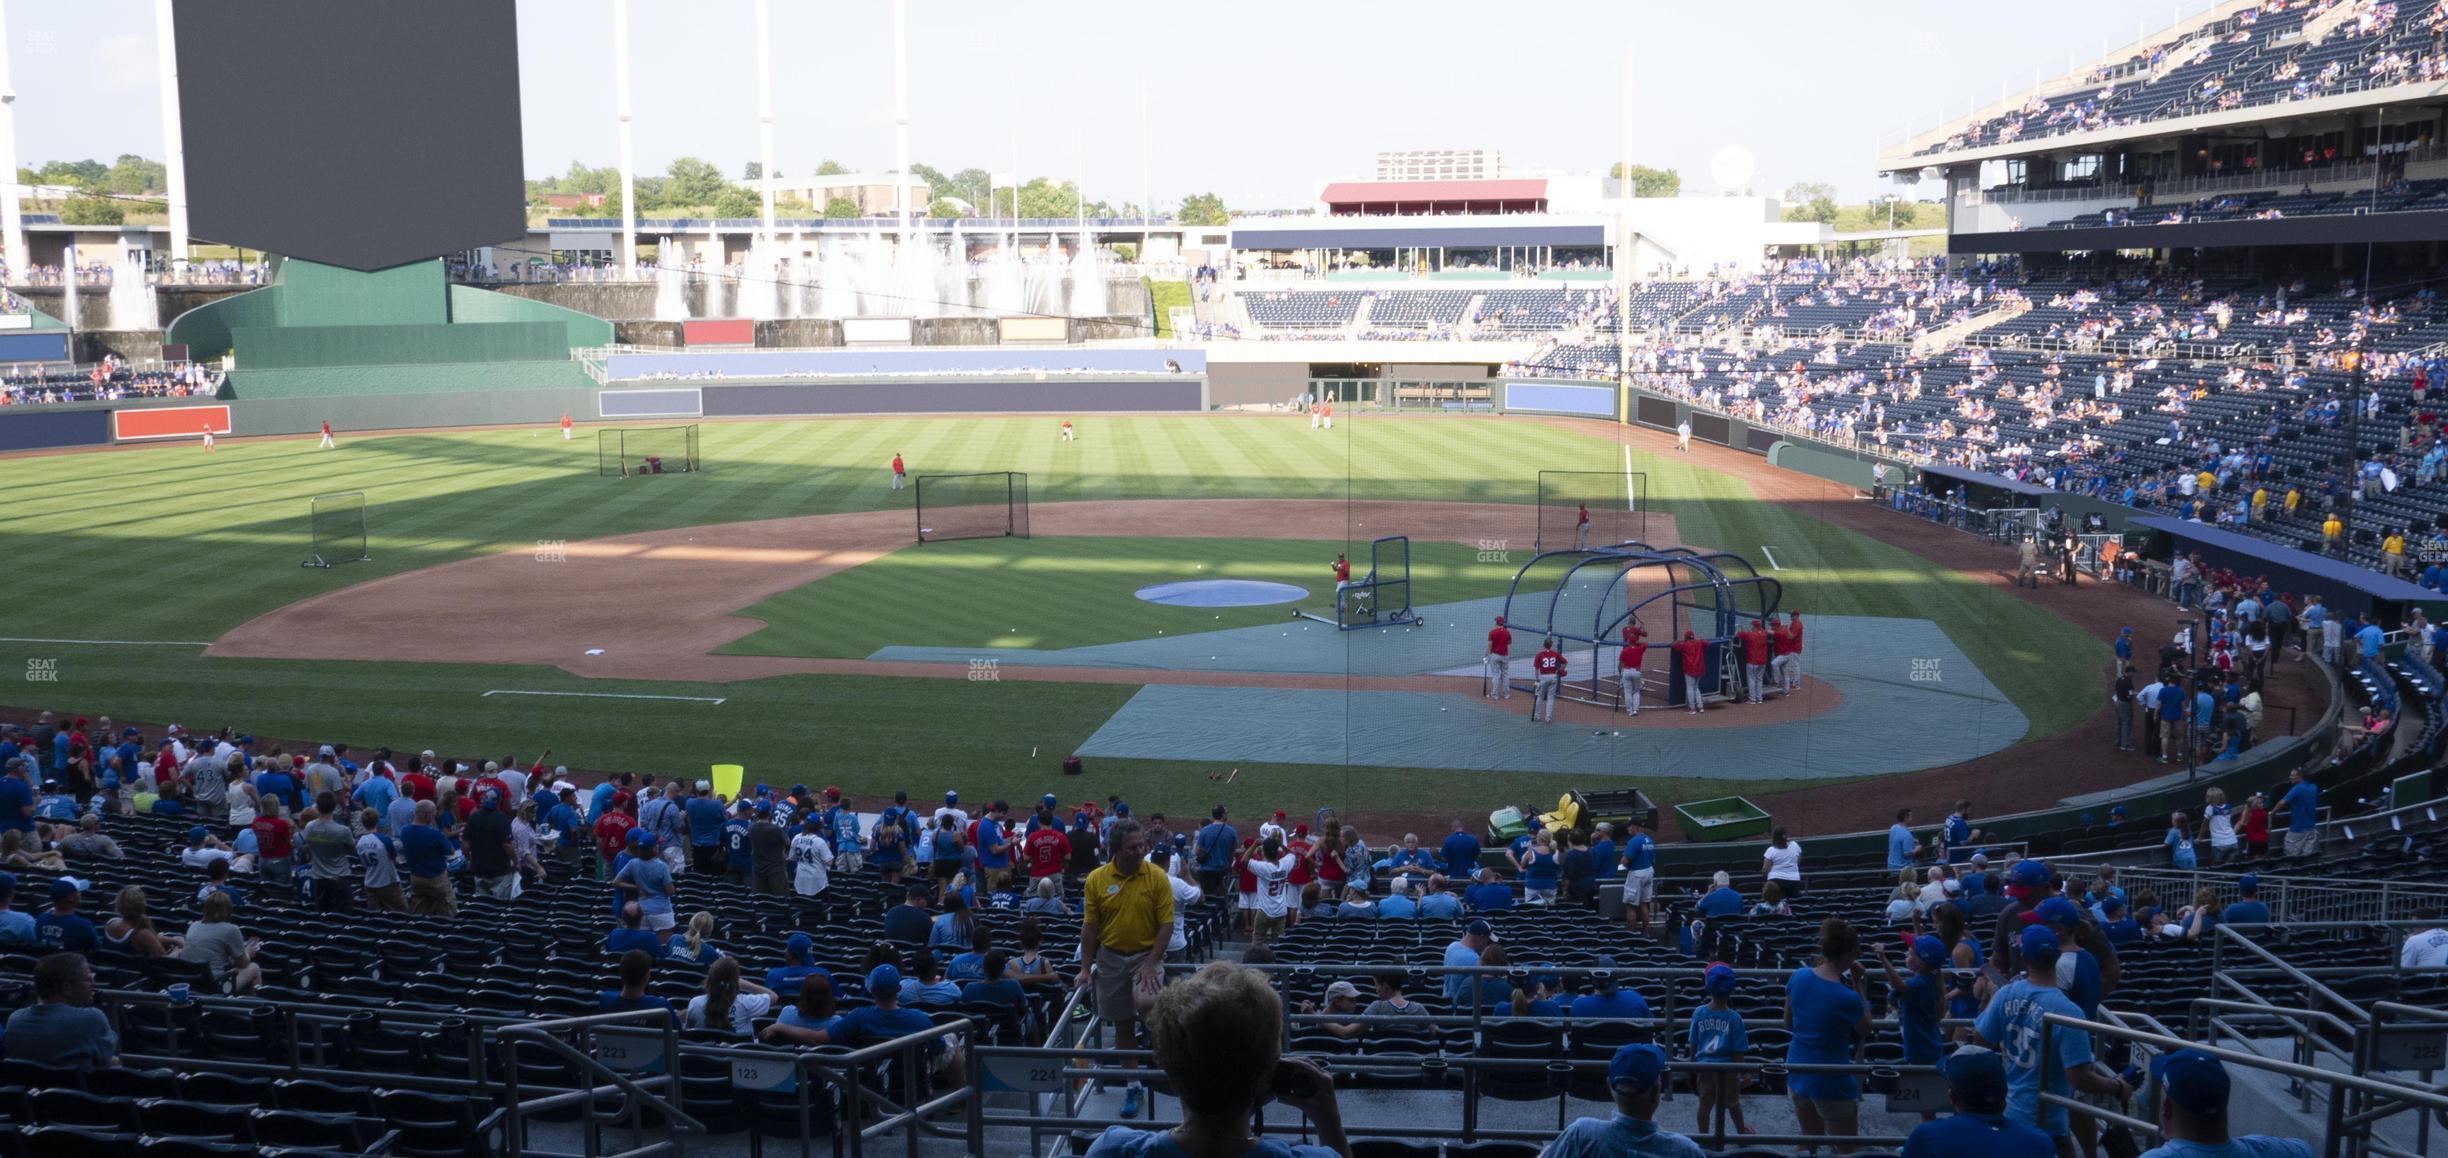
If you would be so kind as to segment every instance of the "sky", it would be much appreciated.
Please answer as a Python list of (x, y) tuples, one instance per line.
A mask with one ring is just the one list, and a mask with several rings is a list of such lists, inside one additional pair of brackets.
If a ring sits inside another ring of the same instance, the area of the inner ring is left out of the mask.
[[(1752, 189), (1772, 194), (1797, 181), (1827, 182), (1848, 202), (1895, 192), (1934, 198), (1935, 185), (1901, 189), (1874, 172), (1878, 146), (1939, 122), (2134, 41), (2145, 11), (2152, 31), (2210, 1), (2135, 4), (2134, 0), (1925, 0), (1833, 3), (1786, 0), (1661, 4), (1646, 0), (1533, 0), (1508, 6), (1440, 0), (1244, 0), (1220, 5), (1002, 4), (939, 0), (909, 5), (912, 160), (945, 169), (1014, 167), (1027, 174), (1082, 178), (1091, 198), (1170, 207), (1192, 192), (1216, 192), (1234, 209), (1308, 209), (1324, 179), (1367, 175), (1379, 149), (1496, 148), (1510, 170), (1602, 172), (1621, 154), (1625, 52), (1632, 59), (1635, 161), (1680, 170), (1686, 192), (1717, 192), (1711, 159), (1733, 146), (1753, 157)], [(162, 153), (151, 0), (4, 0), (20, 162)], [(757, 153), (753, 0), (633, 0), (635, 144), (641, 172), (658, 172), (676, 156), (703, 156), (735, 178)], [(862, 172), (893, 166), (891, 3), (886, 0), (773, 0), (776, 171), (800, 175), (828, 157)], [(518, 0), (525, 169), (534, 178), (617, 159), (610, 0)]]

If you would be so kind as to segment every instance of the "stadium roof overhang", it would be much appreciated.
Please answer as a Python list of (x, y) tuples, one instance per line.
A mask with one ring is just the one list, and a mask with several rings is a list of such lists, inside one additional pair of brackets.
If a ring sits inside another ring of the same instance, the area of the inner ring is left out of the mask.
[[(2448, 81), (2386, 86), (2308, 100), (2253, 106), (2060, 135), (2025, 138), (2007, 142), (1916, 156), (1911, 151), (1947, 139), (1948, 131), (1935, 130), (1880, 153), (1879, 172), (1893, 173), (2047, 154), (2101, 152), (2137, 142), (2201, 133), (2232, 132), (2335, 114), (2411, 104), (2448, 103)], [(2005, 110), (1993, 106), (1977, 115), (1983, 120)], [(2074, 93), (2056, 99), (2072, 99)]]
[(2205, 563), (2246, 573), (2264, 572), (2276, 587), (2299, 594), (2320, 593), (2333, 605), (2362, 611), (2375, 601), (2403, 604), (2437, 602), (2441, 595), (2407, 580), (2388, 577), (2370, 569), (2318, 554), (2197, 522), (2147, 514), (2129, 519), (2127, 523), (2169, 535), (2181, 550), (2202, 552)]
[(2448, 240), (2448, 210), (2370, 214), (2342, 214), (2270, 219), (2191, 222), (2178, 224), (2111, 226), (1953, 234), (1947, 242), (1950, 255), (2019, 254), (2154, 249), (2256, 247), (2407, 242)]

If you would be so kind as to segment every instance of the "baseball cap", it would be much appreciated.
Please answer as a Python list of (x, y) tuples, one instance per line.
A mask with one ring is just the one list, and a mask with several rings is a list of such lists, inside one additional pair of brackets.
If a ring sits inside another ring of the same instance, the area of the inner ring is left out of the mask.
[(1621, 1047), (1615, 1052), (1608, 1069), (1608, 1085), (1613, 1092), (1631, 1094), (1644, 1093), (1655, 1088), (1666, 1067), (1665, 1053), (1654, 1045), (1634, 1044)]
[(2237, 879), (2237, 886), (2241, 892), (2250, 892), (2256, 890), (2260, 882), (2256, 874), (2244, 874)]
[(1273, 818), (1278, 821), (1285, 819), (1286, 815), (1284, 810), (1279, 809), (1274, 811)]
[(790, 790), (792, 795), (805, 795), (807, 790), (804, 784), (793, 784)]
[(897, 993), (902, 978), (899, 970), (891, 964), (879, 964), (869, 971), (865, 979), (865, 987), (871, 996), (886, 993)]
[(696, 781), (694, 786), (695, 790), (701, 793), (711, 792), (712, 788), (711, 781), (701, 779)]
[(2025, 959), (2027, 965), (2042, 968), (2051, 967), (2059, 954), (2059, 942), (2053, 931), (2043, 925), (2033, 925), (2023, 929), (2018, 942), (2019, 950)]
[(329, 756), (334, 755), (334, 749), (330, 744), (320, 745), (318, 754), (324, 756)]
[(2081, 919), (2080, 909), (2071, 901), (2063, 897), (2052, 897), (2041, 902), (2033, 911), (2039, 922), (2053, 927), (2079, 924)]
[(2112, 894), (2101, 901), (2100, 908), (2102, 912), (2112, 916), (2123, 912), (2127, 905), (2122, 897)]
[(0, 897), (12, 896), (18, 887), (18, 881), (14, 874), (0, 870)]
[(654, 834), (643, 829), (633, 827), (630, 831), (630, 842), (640, 850), (652, 849), (656, 841)]
[(48, 895), (53, 902), (81, 893), (88, 887), (88, 883), (72, 877), (60, 877), (51, 882)]
[(2010, 871), (2009, 878), (2012, 884), (2030, 887), (2044, 887), (2050, 883), (2050, 873), (2044, 861), (2033, 859), (2024, 859), (2016, 863)]
[(186, 837), (188, 841), (193, 842), (206, 839), (209, 835), (209, 829), (202, 825), (191, 826), (187, 832)]
[(1919, 958), (1933, 969), (1943, 967), (1948, 957), (1947, 948), (1939, 938), (1924, 934), (1913, 939), (1911, 946), (1912, 955)]
[(774, 803), (768, 802), (759, 802), (756, 807), (756, 814), (761, 817), (773, 815), (776, 811)]
[(822, 795), (829, 799), (839, 800), (843, 795), (842, 790), (835, 786), (827, 786), (823, 791)]
[(754, 808), (754, 802), (746, 797), (742, 797), (733, 804), (734, 811), (744, 815), (752, 812)]
[(2152, 1060), (2150, 1070), (2169, 1102), (2195, 1116), (2216, 1117), (2224, 1114), (2230, 1091), (2230, 1078), (2219, 1060), (2199, 1050), (2186, 1049), (2160, 1055)]
[(1492, 928), (1485, 919), (1472, 919), (1466, 927), (1466, 935), (1488, 936), (1492, 935)]
[(1738, 984), (1738, 978), (1734, 969), (1729, 965), (1719, 963), (1710, 965), (1704, 974), (1704, 991), (1712, 995), (1724, 995), (1732, 993)]
[(947, 803), (956, 803), (959, 797), (957, 791), (949, 790), (944, 793), (944, 798)]
[(1339, 996), (1355, 998), (1359, 997), (1359, 989), (1348, 981), (1335, 981), (1326, 988), (1326, 996), (1330, 998)]
[(794, 932), (785, 940), (785, 953), (805, 959), (812, 951), (814, 943), (812, 938), (804, 932)]
[(2002, 1057), (1992, 1050), (1975, 1046), (1961, 1046), (1945, 1060), (1943, 1068), (1947, 1081), (1964, 1103), (1971, 1105), (1998, 1105), (2007, 1097), (2006, 1075)]

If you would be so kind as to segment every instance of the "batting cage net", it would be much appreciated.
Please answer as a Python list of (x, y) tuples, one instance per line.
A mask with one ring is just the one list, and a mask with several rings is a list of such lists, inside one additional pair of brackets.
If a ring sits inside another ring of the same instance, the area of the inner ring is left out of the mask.
[(694, 472), (703, 469), (699, 453), (699, 426), (693, 424), (684, 426), (620, 427), (599, 429), (599, 476), (610, 477)]
[(364, 492), (353, 491), (321, 494), (310, 497), (310, 554), (301, 566), (327, 568), (337, 564), (368, 560)]
[[(1582, 549), (1607, 546), (1625, 542), (1647, 542), (1646, 508), (1649, 498), (1645, 472), (1623, 471), (1540, 471), (1537, 475), (1537, 521), (1534, 551)], [(1584, 507), (1587, 512), (1586, 535), (1582, 532)]]
[(1028, 475), (1020, 471), (917, 476), (914, 489), (918, 542), (997, 537), (1029, 538)]

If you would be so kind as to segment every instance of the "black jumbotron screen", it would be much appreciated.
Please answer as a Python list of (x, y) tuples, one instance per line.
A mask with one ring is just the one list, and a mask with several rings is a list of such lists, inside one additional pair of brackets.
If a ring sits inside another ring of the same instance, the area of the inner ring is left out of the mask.
[(525, 231), (516, 17), (509, 0), (417, 0), (407, 3), (312, 0), (177, 0), (174, 16), (190, 231), (201, 239), (362, 270), (377, 269), (522, 237)]

